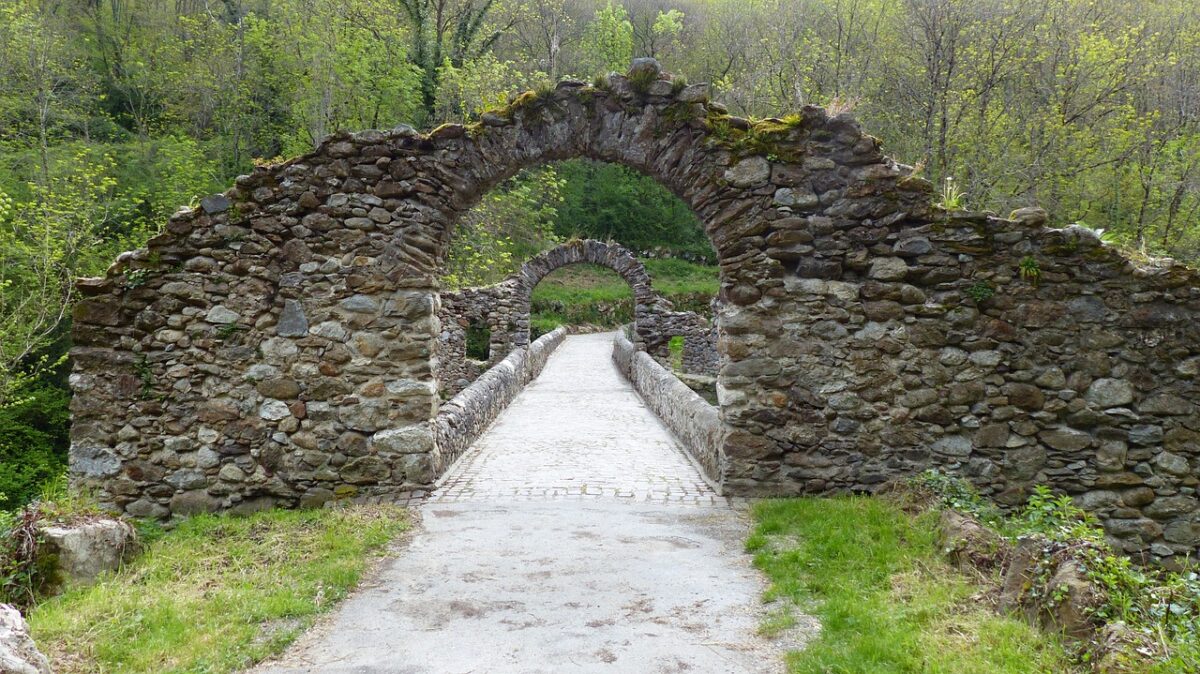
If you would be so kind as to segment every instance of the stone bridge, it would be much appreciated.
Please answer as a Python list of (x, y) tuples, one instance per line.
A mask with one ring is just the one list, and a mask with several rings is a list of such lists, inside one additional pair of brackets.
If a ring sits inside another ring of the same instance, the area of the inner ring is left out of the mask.
[(332, 137), (308, 155), (240, 177), (233, 188), (173, 217), (145, 249), (122, 255), (104, 278), (84, 280), (75, 319), (71, 466), (76, 484), (90, 486), (112, 508), (143, 516), (317, 504), (336, 497), (424, 489), (439, 472), (437, 429), (438, 274), (455, 222), (487, 191), (526, 167), (577, 156), (620, 163), (657, 179), (690, 206), (702, 223), (720, 262), (717, 485), (729, 495), (774, 495), (872, 489), (890, 478), (935, 465), (960, 473), (1003, 503), (1016, 503), (1038, 482), (1072, 494), (1099, 516), (1124, 550), (1162, 559), (1189, 553), (1200, 541), (1196, 470), (1199, 457), (1200, 292), (1196, 272), (1169, 261), (1136, 264), (1081, 227), (1050, 229), (1034, 209), (1012, 220), (933, 209), (931, 184), (888, 158), (852, 118), (809, 106), (782, 119), (748, 120), (728, 115), (699, 85), (685, 86), (641, 60), (627, 75), (610, 75), (596, 86), (566, 80), (551, 91), (525, 94), (473, 125), (445, 125), (424, 136), (408, 127)]
[[(438, 345), (437, 377), (443, 393), (457, 393), (484, 370), (508, 356), (514, 348), (526, 347), (530, 342), (531, 299), (534, 288), (549, 274), (563, 267), (576, 264), (594, 264), (613, 270), (630, 286), (634, 307), (634, 333), (639, 345), (652, 352), (666, 356), (667, 342), (674, 336), (708, 337), (709, 323), (694, 312), (675, 312), (671, 303), (653, 289), (651, 279), (642, 263), (627, 249), (619, 244), (592, 240), (574, 240), (555, 247), (532, 258), (510, 277), (494, 285), (441, 293), (439, 317), (441, 328)], [(469, 359), (466, 354), (467, 330), (472, 328), (486, 330), (489, 337), (489, 353), (485, 363)], [(692, 348), (711, 349), (706, 340)]]

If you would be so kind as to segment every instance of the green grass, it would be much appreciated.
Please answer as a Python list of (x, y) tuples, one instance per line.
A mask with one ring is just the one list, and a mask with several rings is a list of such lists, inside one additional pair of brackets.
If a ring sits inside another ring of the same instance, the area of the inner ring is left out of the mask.
[(887, 501), (867, 497), (820, 498), (760, 502), (754, 510), (757, 527), (746, 545), (772, 583), (766, 598), (782, 606), (763, 627), (767, 632), (788, 628), (787, 606), (794, 602), (799, 610), (816, 615), (822, 624), (820, 635), (801, 651), (788, 655), (790, 673), (850, 674), (924, 673), (933, 674), (1008, 674), (1077, 671), (1061, 642), (1014, 618), (999, 616), (980, 596), (982, 588), (950, 568), (938, 555), (935, 539), (935, 514), (912, 517)]
[[(535, 334), (542, 334), (561, 324), (573, 325), (588, 324), (613, 327), (633, 321), (633, 302), (629, 286), (615, 271), (597, 265), (579, 264), (561, 268), (544, 278), (533, 291), (531, 327)], [(718, 269), (675, 259), (643, 259), (654, 288), (669, 299), (677, 310), (708, 311), (708, 304), (719, 288)]]
[(150, 533), (147, 550), (124, 569), (93, 586), (74, 589), (39, 605), (28, 618), (35, 639), (57, 672), (235, 672), (281, 650), (325, 610), (355, 586), (377, 551), (410, 525), (404, 510), (393, 507), (353, 507), (344, 509), (266, 512), (243, 518), (228, 516), (196, 516), (167, 532)]

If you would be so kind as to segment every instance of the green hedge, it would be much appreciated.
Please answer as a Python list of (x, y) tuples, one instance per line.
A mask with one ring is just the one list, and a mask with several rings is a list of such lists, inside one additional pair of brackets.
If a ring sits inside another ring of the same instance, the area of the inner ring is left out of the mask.
[(10, 510), (21, 506), (37, 496), (43, 484), (61, 475), (66, 468), (67, 461), (69, 418), (69, 394), (66, 390), (48, 385), (42, 385), (27, 392), (21, 397), (0, 407), (0, 510)]

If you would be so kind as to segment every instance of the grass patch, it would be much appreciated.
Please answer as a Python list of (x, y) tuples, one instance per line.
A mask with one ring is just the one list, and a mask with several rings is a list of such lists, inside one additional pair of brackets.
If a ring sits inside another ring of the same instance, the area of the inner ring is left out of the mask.
[[(598, 265), (579, 264), (563, 267), (545, 277), (533, 291), (531, 306), (531, 329), (534, 334), (543, 334), (559, 325), (576, 325), (587, 324), (613, 327), (633, 321), (633, 301), (629, 286), (616, 272)], [(643, 263), (651, 277), (653, 286), (681, 311), (689, 310), (708, 313), (708, 304), (719, 289), (718, 269), (677, 259), (643, 259)]]
[(766, 600), (790, 602), (819, 617), (822, 627), (819, 637), (788, 659), (789, 672), (830, 674), (887, 673), (1005, 674), (1077, 671), (1062, 643), (1017, 619), (997, 615), (978, 587), (949, 567), (938, 555), (934, 513), (912, 517), (887, 501), (866, 497), (780, 500), (759, 503), (754, 510), (757, 526), (746, 547), (755, 554), (755, 563), (772, 581)]
[(403, 508), (376, 506), (325, 510), (271, 511), (245, 517), (207, 515), (190, 518), (168, 532), (148, 530), (146, 551), (126, 568), (95, 585), (71, 590), (36, 607), (29, 616), (33, 636), (58, 672), (235, 672), (278, 652), (357, 584), (375, 553), (410, 525)]

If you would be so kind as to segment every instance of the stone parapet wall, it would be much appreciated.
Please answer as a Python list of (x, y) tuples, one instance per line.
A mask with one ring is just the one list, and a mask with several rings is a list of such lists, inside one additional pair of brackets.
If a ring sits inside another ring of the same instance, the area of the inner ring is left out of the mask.
[(639, 350), (621, 331), (614, 338), (613, 359), (619, 369), (633, 385), (645, 402), (676, 436), (689, 455), (701, 469), (707, 479), (720, 493), (721, 477), (723, 473), (722, 442), (725, 429), (721, 422), (718, 409), (707, 402), (646, 352)]
[(442, 406), (434, 422), (437, 449), (433, 461), (435, 471), (440, 474), (451, 464), (476, 440), (527, 384), (539, 375), (551, 354), (562, 343), (567, 331), (560, 327), (524, 347), (519, 347), (494, 366), (483, 373), (474, 381)]

